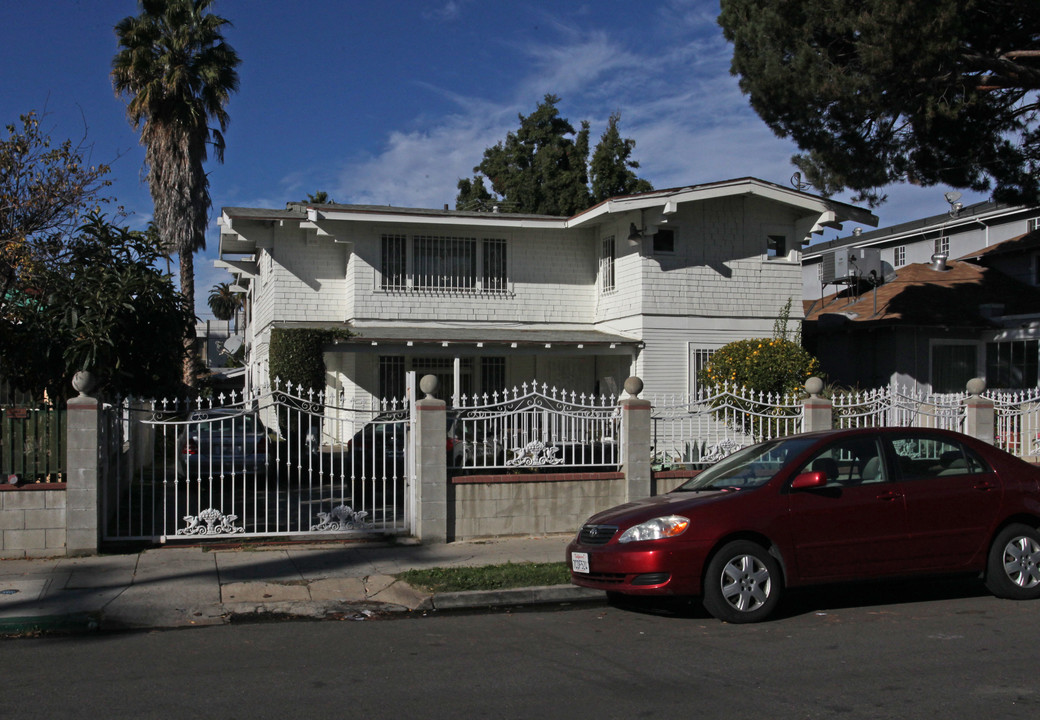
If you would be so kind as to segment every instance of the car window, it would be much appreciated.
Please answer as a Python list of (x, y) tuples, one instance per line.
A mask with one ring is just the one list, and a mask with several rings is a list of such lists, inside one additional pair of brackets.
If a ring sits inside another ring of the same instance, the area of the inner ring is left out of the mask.
[(816, 441), (809, 438), (791, 438), (784, 440), (777, 440), (759, 444), (735, 452), (682, 485), (673, 492), (682, 492), (712, 490), (726, 490), (758, 487), (764, 485), (788, 462), (807, 450)]
[(799, 474), (807, 472), (822, 472), (826, 477), (828, 486), (850, 486), (885, 482), (887, 478), (880, 446), (877, 438), (868, 436), (857, 436), (844, 439), (829, 445), (814, 456), (799, 470)]
[(905, 479), (940, 476), (984, 473), (990, 470), (980, 456), (957, 440), (945, 437), (907, 434), (890, 436), (901, 475)]

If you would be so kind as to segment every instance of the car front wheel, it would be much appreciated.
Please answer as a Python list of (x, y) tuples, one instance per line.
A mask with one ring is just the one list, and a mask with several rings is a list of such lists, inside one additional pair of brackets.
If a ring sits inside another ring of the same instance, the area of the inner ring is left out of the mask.
[(773, 612), (780, 599), (782, 581), (779, 563), (765, 548), (754, 542), (741, 540), (732, 542), (721, 548), (714, 556), (708, 566), (704, 584), (703, 603), (708, 612), (718, 619), (731, 623), (748, 623), (762, 621)]
[(1019, 600), (1040, 599), (1040, 532), (1035, 528), (1022, 524), (1015, 524), (1007, 527), (997, 535), (989, 551), (986, 575), (986, 586), (997, 597)]

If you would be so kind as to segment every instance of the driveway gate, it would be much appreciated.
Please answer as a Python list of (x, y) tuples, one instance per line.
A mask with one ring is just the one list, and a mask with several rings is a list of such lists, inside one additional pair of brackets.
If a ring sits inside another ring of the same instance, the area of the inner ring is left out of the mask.
[(331, 534), (407, 534), (411, 531), (413, 462), (411, 426), (414, 416), (408, 403), (384, 402), (373, 408), (348, 408), (341, 398), (275, 386), (250, 395), (234, 395), (183, 402), (123, 400), (109, 410), (104, 427), (108, 451), (104, 461), (105, 539), (167, 542), (212, 537), (327, 536)]

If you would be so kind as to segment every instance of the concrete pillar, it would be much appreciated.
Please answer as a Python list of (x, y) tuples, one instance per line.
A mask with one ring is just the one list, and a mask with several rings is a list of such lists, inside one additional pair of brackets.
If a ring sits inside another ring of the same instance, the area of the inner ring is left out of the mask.
[(79, 372), (74, 377), (73, 386), (80, 394), (67, 402), (67, 434), (66, 461), (67, 475), (66, 498), (66, 553), (71, 556), (93, 555), (98, 553), (100, 533), (100, 498), (101, 484), (99, 475), (100, 457), (100, 401), (89, 394), (94, 390), (94, 379), (89, 373)]
[(804, 432), (812, 432), (832, 429), (832, 404), (830, 400), (821, 396), (824, 385), (822, 379), (815, 377), (810, 377), (805, 384), (805, 388), (810, 396), (803, 402), (804, 414)]
[(623, 458), (622, 470), (625, 474), (626, 488), (626, 501), (632, 501), (650, 496), (652, 491), (651, 450), (651, 402), (636, 397), (643, 391), (642, 379), (632, 376), (625, 381), (624, 388), (628, 396), (622, 399), (620, 403), (622, 418), (622, 435), (621, 439)]
[(985, 380), (981, 378), (974, 378), (967, 383), (967, 393), (964, 432), (968, 435), (989, 444), (995, 444), (995, 416), (994, 401), (980, 396), (986, 387)]
[(420, 390), (426, 396), (416, 402), (415, 433), (415, 490), (414, 535), (422, 541), (429, 543), (441, 543), (448, 541), (448, 520), (449, 502), (447, 476), (446, 435), (446, 402), (434, 397), (438, 383), (436, 376), (426, 375), (420, 381)]

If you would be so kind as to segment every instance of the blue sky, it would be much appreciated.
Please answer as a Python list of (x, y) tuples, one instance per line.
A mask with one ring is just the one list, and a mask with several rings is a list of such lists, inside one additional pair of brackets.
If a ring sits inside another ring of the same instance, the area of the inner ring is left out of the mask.
[[(214, 11), (234, 23), (225, 36), (242, 58), (240, 91), (231, 98), (225, 163), (208, 163), (213, 208), (206, 250), (195, 259), (199, 317), (212, 317), (204, 304), (210, 288), (230, 276), (212, 267), (218, 245), (216, 219), (222, 206), (280, 207), (322, 189), (338, 202), (420, 207), (454, 206), (457, 179), (470, 176), (484, 150), (518, 127), (518, 113), (529, 114), (547, 92), (561, 96), (560, 113), (575, 125), (589, 119), (594, 145), (612, 112), (621, 112), (621, 134), (634, 139), (641, 174), (658, 189), (749, 176), (783, 184), (791, 182), (793, 143), (775, 137), (750, 108), (729, 71), (731, 51), (716, 23), (718, 3), (699, 0), (599, 0), (595, 2), (451, 0), (351, 2), (327, 0), (216, 0)], [(143, 150), (125, 116), (125, 103), (114, 95), (108, 73), (117, 48), (113, 27), (123, 17), (138, 13), (136, 0), (4, 0), (0, 5), (0, 96), (4, 126), (31, 109), (45, 115), (43, 126), (54, 140), (87, 138), (92, 162), (111, 164), (115, 200), (130, 212), (129, 225), (143, 228), (151, 217), (152, 203), (142, 178)], [(945, 211), (944, 188), (893, 186), (887, 203), (876, 210), (883, 226)], [(966, 203), (986, 198), (965, 192)]]

